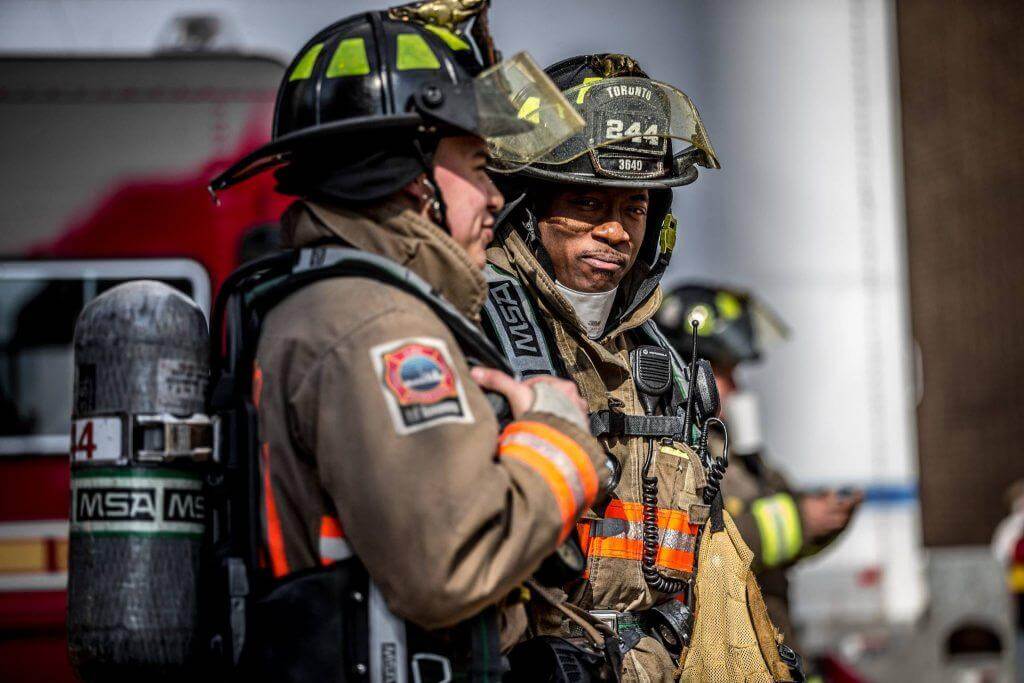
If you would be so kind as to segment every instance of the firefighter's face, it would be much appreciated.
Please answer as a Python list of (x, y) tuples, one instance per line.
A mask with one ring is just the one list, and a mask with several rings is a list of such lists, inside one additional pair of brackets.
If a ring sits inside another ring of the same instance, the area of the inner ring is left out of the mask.
[(434, 156), (436, 179), (446, 206), (447, 223), (452, 236), (459, 245), (463, 247), (474, 264), (482, 270), (486, 260), (485, 251), (494, 235), (495, 214), (504, 206), (504, 199), (485, 171), (489, 159), (486, 145), (481, 139), (470, 136), (442, 138)]
[(548, 195), (542, 203), (539, 225), (541, 241), (551, 258), (556, 279), (566, 287), (582, 292), (604, 292), (616, 287), (632, 266), (640, 249), (646, 227), (649, 198), (647, 189), (621, 188), (603, 188), (584, 186), (563, 186)]

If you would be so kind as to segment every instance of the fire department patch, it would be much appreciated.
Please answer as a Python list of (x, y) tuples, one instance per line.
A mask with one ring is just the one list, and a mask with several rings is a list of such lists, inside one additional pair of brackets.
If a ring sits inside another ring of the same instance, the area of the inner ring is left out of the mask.
[(396, 430), (400, 434), (407, 434), (433, 425), (451, 422), (472, 422), (472, 416), (463, 392), (461, 383), (453, 368), (451, 356), (444, 341), (436, 338), (407, 338), (371, 348), (371, 355), (381, 383), (384, 396)]

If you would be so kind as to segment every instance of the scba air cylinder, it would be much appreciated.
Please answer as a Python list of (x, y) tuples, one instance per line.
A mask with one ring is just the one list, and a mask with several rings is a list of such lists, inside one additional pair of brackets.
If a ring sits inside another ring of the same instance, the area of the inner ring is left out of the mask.
[(112, 288), (89, 303), (80, 314), (74, 334), (75, 374), (71, 440), (71, 493), (68, 600), (68, 644), (72, 665), (85, 681), (179, 679), (196, 665), (199, 646), (198, 589), (204, 522), (203, 476), (211, 459), (211, 424), (205, 412), (209, 344), (206, 320), (197, 305), (182, 293), (157, 281), (135, 281)]

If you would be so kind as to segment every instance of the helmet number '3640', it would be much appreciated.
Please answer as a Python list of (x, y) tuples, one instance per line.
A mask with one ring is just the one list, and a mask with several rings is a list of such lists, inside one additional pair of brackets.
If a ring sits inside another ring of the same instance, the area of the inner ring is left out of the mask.
[(625, 123), (617, 119), (608, 119), (606, 122), (606, 131), (605, 138), (608, 140), (617, 140), (630, 137), (632, 142), (639, 143), (643, 140), (649, 143), (653, 146), (658, 146), (659, 142), (658, 127), (658, 123), (651, 124), (641, 133), (641, 123), (635, 121), (625, 129)]

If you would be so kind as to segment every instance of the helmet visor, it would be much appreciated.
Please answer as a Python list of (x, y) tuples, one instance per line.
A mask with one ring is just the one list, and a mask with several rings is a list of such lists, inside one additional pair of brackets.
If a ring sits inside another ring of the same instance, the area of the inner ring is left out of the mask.
[[(686, 94), (670, 85), (639, 77), (616, 77), (603, 79), (589, 79), (563, 93), (586, 124), (583, 129), (539, 158), (538, 163), (553, 165), (565, 164), (587, 154), (609, 175), (647, 173), (652, 177), (664, 173), (663, 164), (669, 149), (669, 139), (685, 142), (686, 148), (681, 152), (695, 154), (695, 163), (708, 168), (720, 168), (719, 161), (695, 106)], [(518, 161), (495, 154), (495, 170), (513, 170)], [(522, 96), (517, 96), (517, 102), (524, 102)]]
[(782, 319), (773, 311), (759, 301), (752, 298), (748, 305), (751, 316), (753, 328), (761, 349), (773, 346), (786, 340), (790, 335), (790, 329)]
[(522, 52), (489, 68), (477, 76), (474, 81), (478, 121), (478, 132), (487, 142), (492, 157), (511, 167), (520, 167), (538, 160), (573, 138), (581, 135), (585, 126), (584, 120), (548, 76), (527, 53)]

